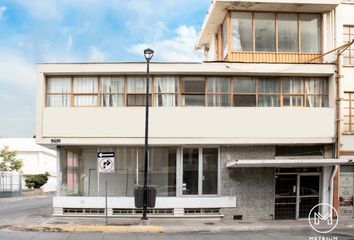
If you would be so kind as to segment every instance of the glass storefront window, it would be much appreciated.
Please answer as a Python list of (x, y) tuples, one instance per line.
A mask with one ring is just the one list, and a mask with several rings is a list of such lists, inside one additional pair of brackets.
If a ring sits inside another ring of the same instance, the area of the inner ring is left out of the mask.
[(218, 173), (218, 149), (214, 148), (205, 148), (207, 149), (203, 149), (203, 176), (202, 174), (203, 188), (202, 193), (205, 194), (217, 194)]
[(199, 184), (198, 180), (199, 164), (199, 149), (197, 148), (185, 148), (187, 149), (183, 149), (183, 182), (182, 187), (183, 195), (197, 195), (198, 193)]

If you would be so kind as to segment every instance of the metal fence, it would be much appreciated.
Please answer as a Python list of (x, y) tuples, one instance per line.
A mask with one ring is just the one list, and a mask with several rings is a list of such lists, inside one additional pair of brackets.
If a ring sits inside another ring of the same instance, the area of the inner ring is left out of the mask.
[(1, 172), (0, 170), (0, 197), (6, 197), (17, 196), (21, 194), (21, 193), (22, 185), (21, 187), (22, 179), (22, 175), (18, 172)]

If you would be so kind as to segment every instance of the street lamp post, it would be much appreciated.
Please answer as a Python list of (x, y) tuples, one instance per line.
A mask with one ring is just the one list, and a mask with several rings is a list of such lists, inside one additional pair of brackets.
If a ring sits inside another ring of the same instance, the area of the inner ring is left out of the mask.
[(146, 90), (145, 111), (145, 134), (144, 155), (144, 173), (143, 200), (143, 213), (142, 220), (148, 220), (147, 215), (148, 195), (147, 181), (148, 165), (148, 133), (149, 113), (149, 64), (151, 59), (152, 59), (154, 52), (152, 49), (148, 48), (144, 50), (144, 55), (147, 62), (147, 69)]

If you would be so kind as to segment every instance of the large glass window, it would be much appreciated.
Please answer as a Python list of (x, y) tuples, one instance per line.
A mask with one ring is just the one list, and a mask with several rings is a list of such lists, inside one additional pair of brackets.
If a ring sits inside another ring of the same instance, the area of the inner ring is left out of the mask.
[(207, 79), (208, 93), (207, 92), (208, 98), (208, 106), (216, 106), (220, 107), (225, 106), (230, 106), (230, 80), (229, 78), (217, 77), (208, 77)]
[(278, 26), (278, 51), (281, 52), (298, 52), (298, 15), (296, 14), (277, 14)]
[[(186, 76), (182, 77), (172, 76), (153, 76), (150, 81), (151, 85), (150, 90), (150, 105), (157, 107), (198, 106), (221, 107), (302, 107), (328, 107), (328, 79), (319, 77), (279, 77), (271, 76), (267, 77), (255, 76)], [(98, 106), (105, 107), (145, 106), (145, 86), (146, 80), (144, 76), (135, 77), (113, 76), (93, 76), (91, 77), (48, 77), (46, 89), (46, 106), (51, 107)]]
[(322, 78), (308, 78), (306, 82), (306, 93), (307, 97), (306, 102), (307, 107), (328, 107), (328, 81)]
[[(127, 80), (127, 106), (145, 106), (146, 104), (146, 78), (141, 76), (137, 76), (139, 77), (128, 77)], [(149, 93), (152, 93), (151, 92), (152, 86), (151, 88), (152, 82), (150, 78), (149, 87)], [(151, 96), (151, 94), (149, 94), (149, 104), (152, 105)]]
[[(353, 43), (349, 48), (344, 51), (344, 55), (343, 62), (344, 65), (350, 65), (354, 64), (354, 48)], [(343, 26), (343, 43), (345, 44), (351, 42), (354, 37), (354, 26)]]
[(283, 105), (284, 106), (304, 106), (304, 83), (303, 79), (299, 78), (284, 78), (282, 82)]
[(245, 51), (283, 52), (288, 53), (292, 52), (321, 53), (321, 45), (320, 41), (321, 37), (321, 14), (278, 13), (258, 12), (254, 13), (250, 12), (231, 12), (231, 19), (232, 50), (236, 52)]
[(71, 82), (71, 77), (48, 77), (47, 80), (47, 103), (46, 105), (50, 107), (69, 107), (70, 105)]
[(173, 76), (169, 76), (167, 77), (155, 77), (154, 80), (154, 92), (155, 96), (154, 98), (155, 104), (153, 105), (157, 106), (166, 107), (170, 107), (177, 106), (178, 102), (177, 100), (178, 98), (178, 78)]
[(150, 150), (149, 173), (148, 179), (150, 184), (156, 186), (157, 190), (157, 196), (176, 196), (176, 148), (153, 148)]
[(124, 98), (124, 81), (125, 81), (124, 77), (101, 77), (100, 80), (100, 106), (107, 107), (121, 107), (125, 105)]
[(202, 194), (217, 194), (218, 172), (218, 149), (216, 148), (204, 148), (203, 150), (202, 148), (203, 160), (203, 170), (202, 179), (203, 183), (202, 190)]
[(205, 106), (205, 78), (201, 77), (185, 77), (183, 78), (182, 79), (182, 105), (185, 106)]
[(218, 154), (218, 148), (183, 148), (183, 172), (182, 195), (202, 195), (218, 194), (218, 171), (219, 167)]
[(225, 58), (228, 52), (228, 30), (227, 32), (228, 28), (228, 21), (227, 23), (228, 18), (225, 18), (225, 19), (222, 25), (222, 43), (223, 55)]
[(345, 92), (344, 95), (344, 99), (342, 103), (344, 110), (344, 132), (348, 132), (353, 133), (354, 131), (354, 92)]
[(98, 104), (98, 77), (84, 76), (82, 77), (75, 77), (73, 78), (73, 82), (74, 106), (97, 106)]
[(234, 106), (241, 107), (253, 107), (257, 106), (256, 85), (256, 79), (251, 77), (236, 77), (234, 81)]
[(252, 27), (252, 13), (246, 12), (232, 12), (231, 17), (232, 39), (232, 45), (233, 51), (252, 51), (253, 47), (252, 39), (253, 34)]
[(256, 13), (254, 14), (255, 18), (255, 50), (258, 51), (267, 51), (274, 52), (275, 50), (275, 14), (271, 13)]
[(81, 187), (80, 171), (79, 158), (78, 154), (70, 151), (65, 150), (64, 148), (60, 148), (60, 176), (59, 174), (60, 180), (60, 189), (59, 194), (65, 196), (70, 195), (68, 196), (75, 195), (80, 195), (81, 191), (80, 187)]
[(320, 35), (321, 29), (320, 25), (321, 23), (320, 19), (320, 15), (316, 14), (300, 14), (300, 28), (301, 34), (300, 32), (301, 40), (301, 52), (310, 52), (315, 53), (320, 52)]
[(199, 149), (197, 148), (186, 148), (184, 149), (183, 150), (183, 182), (182, 187), (183, 195), (196, 195), (198, 194), (199, 184), (199, 177), (198, 179), (199, 173)]
[(258, 105), (261, 107), (279, 107), (280, 105), (280, 80), (276, 78), (275, 79), (269, 78), (261, 78), (258, 82), (258, 90), (259, 94), (258, 99)]
[[(115, 152), (115, 169), (114, 173), (101, 174), (97, 172), (97, 149), (91, 148), (85, 148), (80, 151), (80, 158), (85, 159), (81, 163), (81, 178), (84, 183), (83, 186), (85, 196), (105, 196), (105, 181), (108, 180), (108, 196), (134, 196), (134, 190), (137, 185), (143, 185), (144, 181), (144, 149), (141, 147), (124, 147), (110, 148), (100, 147), (100, 151), (111, 151)], [(149, 149), (148, 184), (156, 186), (157, 192), (157, 196), (176, 196), (176, 147), (153, 147)], [(80, 174), (77, 178), (80, 179)]]
[(67, 153), (67, 194), (70, 195), (78, 195), (79, 193), (79, 179), (80, 175), (79, 170), (79, 164), (78, 155), (69, 151)]

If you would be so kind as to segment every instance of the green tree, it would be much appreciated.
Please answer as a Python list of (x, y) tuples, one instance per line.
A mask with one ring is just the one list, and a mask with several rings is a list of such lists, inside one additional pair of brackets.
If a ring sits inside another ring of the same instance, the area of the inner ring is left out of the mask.
[(29, 189), (36, 188), (40, 188), (45, 184), (46, 184), (50, 175), (47, 171), (46, 173), (42, 174), (30, 175), (25, 175), (25, 181), (26, 185)]
[(22, 161), (21, 160), (16, 158), (16, 152), (14, 151), (10, 151), (8, 146), (6, 146), (1, 149), (0, 152), (0, 171), (17, 171), (21, 169), (23, 165)]

